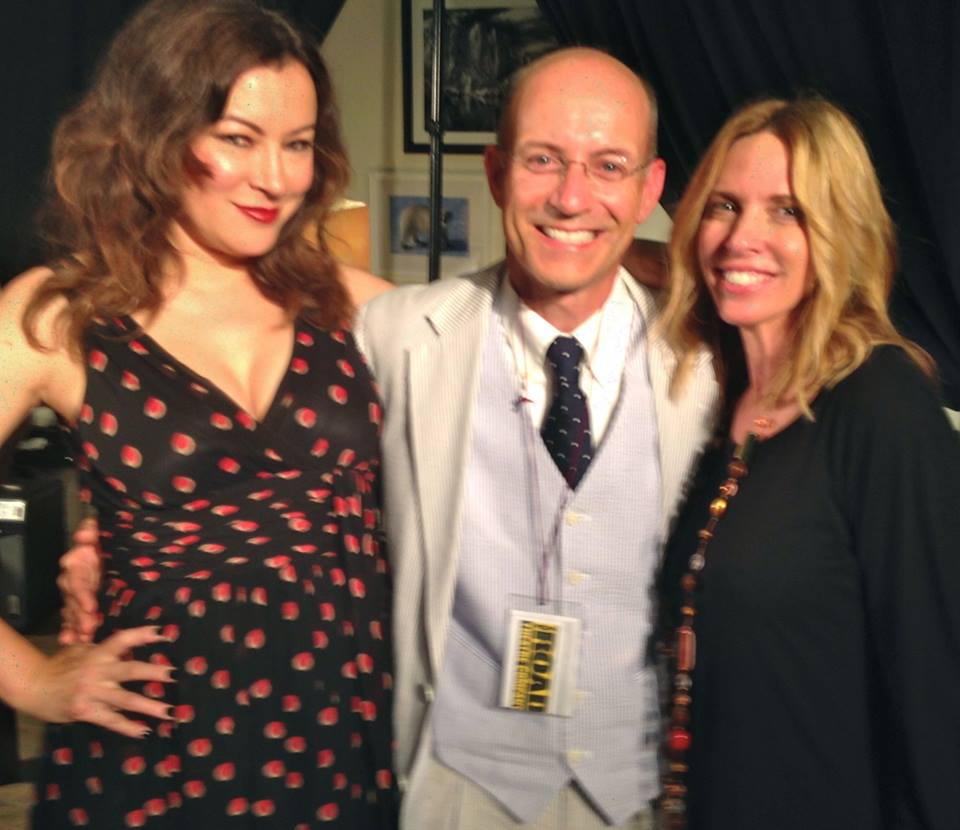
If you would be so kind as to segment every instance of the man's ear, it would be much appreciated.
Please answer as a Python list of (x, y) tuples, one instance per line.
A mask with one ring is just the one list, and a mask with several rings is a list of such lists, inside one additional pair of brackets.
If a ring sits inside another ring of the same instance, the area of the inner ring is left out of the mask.
[(665, 181), (666, 166), (664, 160), (660, 158), (655, 158), (649, 164), (645, 172), (642, 187), (642, 193), (637, 215), (637, 224), (644, 222), (650, 215), (659, 201), (662, 194)]
[(506, 165), (503, 152), (496, 145), (487, 145), (484, 152), (484, 167), (490, 191), (496, 205), (502, 209), (504, 200), (504, 184), (506, 172)]

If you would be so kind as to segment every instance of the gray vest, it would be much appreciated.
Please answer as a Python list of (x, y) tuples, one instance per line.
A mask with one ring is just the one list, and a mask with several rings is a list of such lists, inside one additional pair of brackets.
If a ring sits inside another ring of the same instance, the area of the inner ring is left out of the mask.
[[(504, 330), (495, 310), (483, 354), (466, 481), (453, 614), (432, 717), (434, 751), (439, 760), (484, 788), (520, 822), (533, 821), (562, 787), (575, 780), (605, 818), (620, 824), (644, 808), (659, 791), (657, 757), (659, 733), (655, 673), (645, 659), (654, 614), (652, 585), (659, 554), (660, 486), (656, 421), (645, 356), (645, 333), (637, 312), (618, 402), (602, 442), (559, 523), (559, 563), (553, 558), (548, 581), (551, 596), (573, 608), (583, 627), (574, 715), (568, 718), (511, 711), (497, 706), (508, 610), (515, 604), (511, 595), (535, 597), (542, 545), (569, 490), (524, 410), (517, 405), (518, 382), (504, 345)], [(539, 483), (542, 528), (535, 528), (531, 496), (535, 481)]]

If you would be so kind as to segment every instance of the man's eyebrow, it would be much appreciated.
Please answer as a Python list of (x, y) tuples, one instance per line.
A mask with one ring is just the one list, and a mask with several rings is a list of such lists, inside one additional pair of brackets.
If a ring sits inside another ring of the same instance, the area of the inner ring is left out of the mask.
[(533, 148), (549, 150), (553, 152), (560, 152), (560, 148), (558, 146), (547, 141), (533, 140), (520, 143), (518, 146), (527, 149), (533, 149)]
[[(218, 120), (223, 121), (232, 121), (240, 124), (260, 135), (263, 135), (264, 131), (259, 125), (240, 116), (234, 115), (227, 113)], [(307, 124), (290, 131), (286, 134), (291, 135), (306, 131), (315, 129), (315, 124), (311, 122)]]
[[(544, 149), (556, 154), (566, 156), (566, 153), (558, 146), (548, 141), (538, 140), (530, 140), (519, 144), (517, 148), (528, 149)], [(595, 151), (590, 154), (591, 157), (607, 155), (615, 155), (624, 158), (631, 158), (633, 154), (629, 150), (613, 147), (607, 147)]]

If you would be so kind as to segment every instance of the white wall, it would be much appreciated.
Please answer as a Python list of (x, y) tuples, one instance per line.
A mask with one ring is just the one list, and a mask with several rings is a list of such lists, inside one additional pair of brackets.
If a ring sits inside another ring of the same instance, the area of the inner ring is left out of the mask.
[[(429, 171), (428, 154), (407, 154), (403, 152), (403, 109), (402, 86), (401, 5), (398, 0), (348, 0), (325, 41), (323, 51), (332, 75), (341, 111), (344, 136), (354, 174), (347, 194), (350, 198), (370, 203), (369, 173), (376, 171), (389, 170), (427, 175)], [(503, 249), (503, 237), (498, 221), (492, 221), (496, 209), (484, 187), (484, 202), (480, 207), (490, 218), (489, 261), (500, 259)], [(444, 173), (468, 173), (483, 175), (481, 156), (458, 156), (444, 155)], [(382, 275), (402, 281), (411, 278), (398, 277), (388, 272)], [(426, 272), (426, 257), (423, 257), (424, 279)]]
[[(384, 170), (428, 174), (428, 158), (427, 154), (407, 154), (403, 152), (402, 58), (400, 0), (347, 0), (324, 44), (324, 54), (332, 74), (342, 115), (344, 134), (353, 169), (353, 179), (347, 194), (350, 198), (370, 203), (369, 174), (373, 171)], [(489, 261), (502, 257), (503, 237), (498, 213), (488, 194), (483, 208), (490, 216)], [(444, 173), (483, 173), (481, 157), (447, 154), (444, 158)], [(666, 240), (669, 231), (669, 219), (661, 209), (645, 224), (640, 234), (645, 238)]]

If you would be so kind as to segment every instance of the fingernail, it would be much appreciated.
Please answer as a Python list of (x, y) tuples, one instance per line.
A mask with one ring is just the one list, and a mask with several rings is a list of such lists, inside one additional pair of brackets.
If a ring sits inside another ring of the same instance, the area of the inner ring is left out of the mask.
[(139, 731), (136, 735), (140, 738), (146, 737), (148, 735), (152, 732), (151, 728), (143, 721), (135, 721), (136, 726), (139, 727)]

